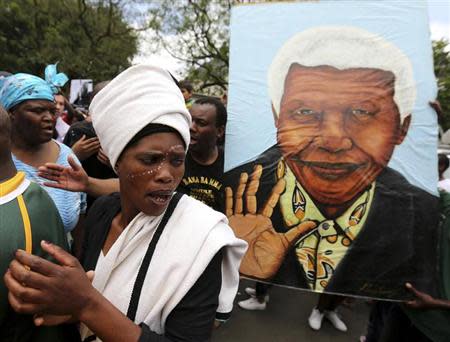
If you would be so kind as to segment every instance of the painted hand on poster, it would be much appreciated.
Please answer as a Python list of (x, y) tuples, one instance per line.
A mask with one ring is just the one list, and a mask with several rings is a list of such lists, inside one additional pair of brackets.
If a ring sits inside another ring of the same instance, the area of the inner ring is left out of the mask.
[[(272, 214), (281, 194), (285, 191), (285, 182), (282, 178), (276, 183), (272, 190), (271, 194), (263, 207), (257, 212), (257, 204), (256, 193), (259, 187), (261, 175), (263, 170), (261, 165), (256, 165), (250, 177), (250, 181), (247, 173), (242, 173), (240, 179), (238, 187), (235, 193), (235, 199), (233, 204), (233, 190), (229, 187), (225, 188), (226, 198), (226, 214), (229, 220), (229, 223), (235, 232), (236, 236), (246, 241), (249, 245), (247, 252), (241, 263), (240, 273), (260, 279), (271, 279), (277, 272), (282, 263), (287, 252), (300, 237), (308, 233), (316, 227), (316, 223), (312, 221), (305, 221), (291, 229), (285, 233), (278, 233), (273, 227), (271, 219)], [(244, 191), (247, 211), (244, 214), (243, 203)]]

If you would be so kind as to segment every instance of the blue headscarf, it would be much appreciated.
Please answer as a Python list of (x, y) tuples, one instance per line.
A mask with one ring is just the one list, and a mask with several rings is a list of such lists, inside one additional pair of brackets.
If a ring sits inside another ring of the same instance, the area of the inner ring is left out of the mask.
[(58, 91), (57, 87), (62, 87), (68, 80), (67, 76), (63, 73), (57, 73), (56, 68), (56, 64), (52, 65), (48, 65), (45, 70), (45, 81), (41, 78), (30, 74), (20, 73), (6, 77), (0, 77), (0, 104), (7, 110), (24, 101), (29, 100), (43, 100), (54, 101), (54, 96)]

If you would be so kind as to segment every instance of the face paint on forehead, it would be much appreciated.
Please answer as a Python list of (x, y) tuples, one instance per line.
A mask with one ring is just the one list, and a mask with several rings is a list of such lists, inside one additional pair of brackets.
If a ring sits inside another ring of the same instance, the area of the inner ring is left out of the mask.
[(170, 154), (175, 153), (183, 153), (184, 155), (185, 150), (183, 145), (179, 144), (178, 145), (174, 145), (170, 147), (166, 153), (165, 152), (163, 156), (158, 163), (153, 164), (155, 165), (148, 166), (149, 169), (143, 172), (135, 173), (130, 173), (125, 176), (129, 179), (133, 179), (146, 176), (151, 175), (157, 172), (162, 168), (163, 164), (169, 158)]
[(185, 150), (183, 145), (179, 144), (171, 146), (166, 154), (173, 152), (183, 152), (183, 154)]

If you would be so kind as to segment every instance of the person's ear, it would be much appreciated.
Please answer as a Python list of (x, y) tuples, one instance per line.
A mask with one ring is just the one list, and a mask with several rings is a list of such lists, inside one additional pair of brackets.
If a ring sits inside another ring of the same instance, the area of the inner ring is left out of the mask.
[(404, 118), (402, 123), (401, 124), (399, 129), (399, 133), (397, 139), (396, 145), (400, 145), (403, 141), (407, 134), (411, 123), (411, 117), (412, 119), (411, 113)]
[(223, 138), (225, 133), (225, 126), (223, 125), (218, 127), (217, 128), (217, 139), (218, 141), (222, 141)]

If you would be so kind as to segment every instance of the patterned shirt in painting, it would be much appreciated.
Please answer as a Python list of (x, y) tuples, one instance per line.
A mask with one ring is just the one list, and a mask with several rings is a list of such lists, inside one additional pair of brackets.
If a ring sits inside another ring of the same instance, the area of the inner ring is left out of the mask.
[(296, 245), (296, 255), (305, 273), (307, 281), (311, 289), (322, 292), (327, 285), (336, 268), (364, 225), (374, 195), (375, 184), (373, 184), (363, 193), (354, 202), (342, 215), (335, 219), (327, 219), (316, 206), (308, 194), (296, 179), (289, 167), (281, 160), (278, 165), (277, 174), (278, 178), (284, 177), (286, 184), (286, 190), (280, 198), (280, 207), (287, 227), (293, 227), (304, 221), (311, 220), (318, 222), (317, 228), (299, 240)]
[[(58, 210), (64, 225), (66, 232), (69, 232), (74, 229), (78, 221), (80, 214), (84, 214), (86, 211), (86, 193), (71, 192), (60, 189), (42, 186), (47, 192), (53, 200)], [(41, 184), (47, 180), (44, 179), (38, 176), (38, 170), (35, 168), (23, 162), (12, 155), (14, 163), (18, 171), (22, 171), (26, 174), (26, 178), (36, 183)], [(59, 147), (59, 154), (56, 163), (65, 166), (69, 166), (67, 159), (70, 154), (80, 165), (80, 163), (70, 148), (65, 145), (53, 140)]]
[[(56, 207), (47, 193), (36, 184), (26, 179), (24, 172), (19, 172), (12, 178), (0, 183), (0, 227), (1, 231), (0, 246), (0, 273), (4, 275), (12, 259), (14, 253), (18, 248), (48, 259), (48, 254), (43, 252), (40, 246), (42, 240), (49, 241), (67, 250), (67, 243), (62, 223)], [(63, 328), (39, 328), (35, 326), (31, 315), (21, 315), (14, 313), (9, 305), (7, 297), (7, 290), (3, 281), (0, 284), (0, 341), (16, 341), (20, 342), (41, 341), (59, 341), (64, 340), (57, 337)]]

